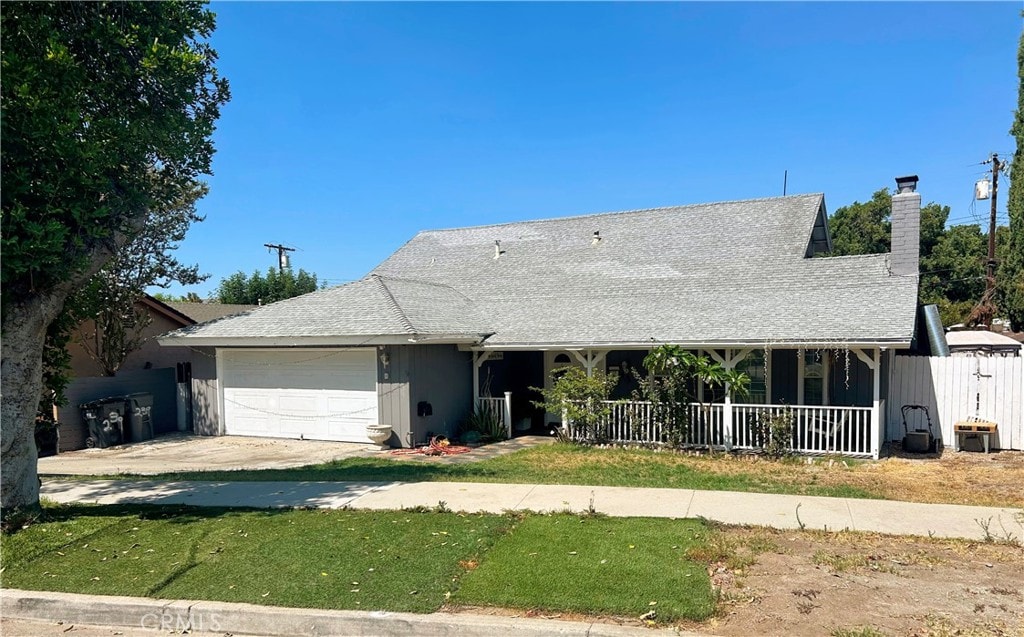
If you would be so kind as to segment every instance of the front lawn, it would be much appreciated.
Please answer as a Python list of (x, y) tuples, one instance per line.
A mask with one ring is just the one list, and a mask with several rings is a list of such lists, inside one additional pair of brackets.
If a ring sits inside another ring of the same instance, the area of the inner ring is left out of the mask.
[(704, 619), (714, 611), (715, 601), (705, 566), (687, 559), (687, 552), (707, 541), (708, 529), (695, 520), (633, 519), (556, 515), (528, 517), (506, 538), (494, 547), (479, 566), (466, 575), (452, 601), (470, 605), (536, 608), (556, 612), (607, 613), (636, 617), (649, 613), (660, 620)]
[(992, 454), (946, 452), (939, 458), (888, 458), (881, 460), (817, 459), (809, 465), (804, 457), (775, 462), (751, 455), (704, 455), (640, 449), (600, 448), (563, 444), (541, 446), (478, 462), (449, 463), (439, 459), (425, 462), (401, 460), (386, 455), (373, 458), (352, 458), (294, 469), (271, 470), (188, 472), (150, 476), (111, 476), (107, 477), (167, 480), (264, 481), (453, 481), (675, 488), (901, 500), (905, 501), (1024, 507), (1024, 454), (1015, 451)]
[(687, 552), (704, 543), (712, 532), (700, 522), (563, 515), (541, 516), (462, 515), (443, 511), (368, 511), (244, 510), (174, 507), (73, 505), (45, 508), (45, 519), (2, 538), (3, 586), (12, 588), (179, 599), (197, 599), (317, 608), (432, 612), (450, 603), (638, 616), (655, 609), (659, 620), (702, 619), (714, 610), (714, 598), (704, 567), (688, 559)]
[[(751, 462), (728, 456), (705, 457), (638, 449), (604, 449), (567, 444), (553, 444), (528, 449), (478, 462), (460, 463), (407, 461), (385, 456), (372, 458), (352, 458), (292, 469), (189, 472), (153, 475), (112, 475), (105, 478), (133, 478), (149, 480), (276, 481), (402, 481), (408, 482), (449, 481), (591, 485), (719, 490), (869, 498), (878, 496), (866, 490), (837, 483), (819, 484), (816, 478), (809, 476), (795, 463), (790, 463), (791, 470), (779, 472), (787, 463)], [(97, 479), (97, 475), (82, 478)]]

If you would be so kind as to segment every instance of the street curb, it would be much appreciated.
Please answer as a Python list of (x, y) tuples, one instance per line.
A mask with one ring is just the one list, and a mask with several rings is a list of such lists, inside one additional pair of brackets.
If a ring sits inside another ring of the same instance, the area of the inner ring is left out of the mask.
[(510, 635), (516, 637), (624, 637), (636, 635), (659, 637), (700, 637), (695, 633), (682, 632), (675, 629), (655, 629), (586, 622), (441, 613), (422, 614), (379, 611), (322, 610), (265, 606), (241, 603), (155, 599), (2, 589), (0, 593), (0, 607), (3, 617), (20, 619), (61, 621), (65, 623), (150, 629), (154, 631), (205, 632), (282, 637), (337, 635), (375, 637), (448, 637), (491, 637), (495, 635)]

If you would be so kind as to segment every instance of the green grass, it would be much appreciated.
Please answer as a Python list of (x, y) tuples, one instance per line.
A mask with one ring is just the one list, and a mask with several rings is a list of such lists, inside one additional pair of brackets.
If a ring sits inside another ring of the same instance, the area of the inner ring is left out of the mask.
[(266, 511), (152, 507), (111, 507), (73, 506), (46, 512), (48, 520), (3, 538), (4, 587), (111, 595), (140, 595), (162, 598), (199, 599), (301, 607), (429, 612), (440, 607), (462, 569), (458, 563), (475, 559), (507, 531), (513, 519), (502, 516), (412, 512), (318, 511)]
[(195, 599), (316, 608), (432, 612), (451, 602), (633, 616), (656, 610), (658, 620), (706, 618), (716, 604), (704, 567), (686, 555), (715, 533), (699, 521), (560, 515), (503, 516), (432, 511), (368, 511), (250, 510), (179, 507), (74, 505), (45, 508), (41, 521), (2, 537), (3, 586), (10, 588), (177, 599)]
[[(128, 477), (157, 480), (276, 481), (451, 481), (591, 485), (637, 487), (658, 487), (864, 498), (880, 497), (855, 486), (815, 484), (815, 477), (801, 474), (795, 464), (786, 476), (759, 471), (754, 467), (726, 473), (711, 470), (711, 463), (738, 462), (727, 458), (698, 458), (666, 452), (632, 449), (602, 449), (566, 444), (553, 444), (534, 448), (478, 462), (459, 464), (403, 461), (389, 458), (351, 458), (293, 469), (191, 472), (142, 476), (106, 476), (114, 479)], [(784, 467), (787, 463), (759, 463), (765, 466)]]
[(705, 540), (709, 532), (699, 521), (554, 515), (527, 517), (516, 527), (515, 531), (493, 548), (479, 566), (466, 575), (452, 601), (469, 605), (537, 608), (552, 611), (569, 611), (637, 617), (654, 610), (660, 622), (680, 619), (703, 620), (714, 611), (716, 601), (704, 566), (686, 558), (687, 551)]

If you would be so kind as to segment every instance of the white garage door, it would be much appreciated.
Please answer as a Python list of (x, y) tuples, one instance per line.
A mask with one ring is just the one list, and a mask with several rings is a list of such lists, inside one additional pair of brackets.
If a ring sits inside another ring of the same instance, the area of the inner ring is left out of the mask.
[(234, 435), (298, 438), (368, 443), (365, 426), (377, 423), (376, 361), (374, 348), (356, 350), (220, 350), (223, 360), (221, 368), (224, 396), (225, 434)]

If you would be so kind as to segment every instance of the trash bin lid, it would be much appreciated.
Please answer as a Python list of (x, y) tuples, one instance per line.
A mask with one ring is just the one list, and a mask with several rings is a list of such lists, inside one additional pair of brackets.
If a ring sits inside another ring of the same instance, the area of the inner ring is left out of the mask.
[(97, 399), (80, 404), (80, 408), (97, 408), (103, 404), (116, 403), (123, 403), (127, 398), (123, 396), (111, 396)]

